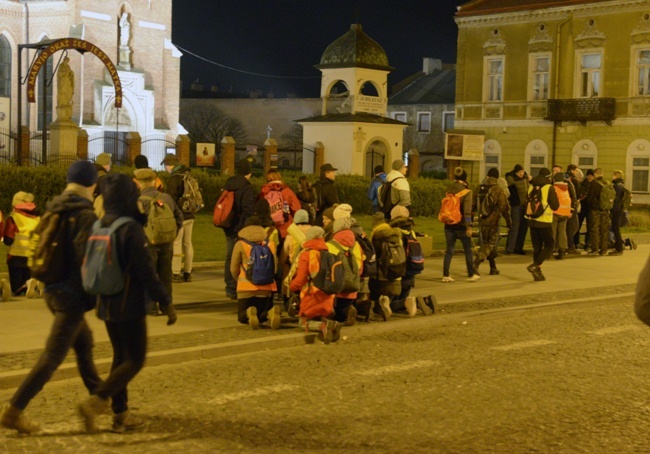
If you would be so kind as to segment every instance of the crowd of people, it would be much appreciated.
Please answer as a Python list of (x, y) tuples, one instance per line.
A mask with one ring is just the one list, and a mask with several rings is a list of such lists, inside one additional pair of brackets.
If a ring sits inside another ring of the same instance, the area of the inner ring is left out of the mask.
[[(43, 212), (43, 222), (54, 214), (64, 232), (61, 251), (68, 257), (62, 277), (44, 282), (30, 275), (30, 254), (34, 254), (34, 233), (46, 236), (33, 195), (21, 191), (14, 196), (10, 215), (2, 221), (3, 240), (8, 247), (9, 281), (2, 280), (2, 299), (23, 294), (31, 298), (40, 292), (55, 318), (44, 352), (2, 413), (0, 425), (24, 433), (37, 432), (40, 426), (25, 418), (24, 410), (62, 362), (70, 348), (74, 348), (82, 380), (90, 395), (78, 408), (88, 430), (95, 430), (95, 418), (110, 407), (114, 413), (112, 431), (121, 432), (142, 427), (142, 421), (128, 410), (127, 385), (143, 366), (146, 354), (146, 315), (166, 314), (169, 325), (177, 321), (172, 299), (172, 283), (191, 282), (193, 254), (192, 241), (194, 210), (186, 203), (190, 170), (169, 153), (161, 163), (171, 175), (165, 188), (143, 155), (137, 158), (134, 179), (110, 171), (110, 155), (102, 154), (94, 164), (81, 160), (68, 167), (66, 188)], [(355, 220), (352, 206), (339, 198), (336, 182), (337, 169), (329, 162), (321, 166), (318, 180), (314, 184), (304, 175), (295, 191), (283, 182), (280, 171), (269, 171), (259, 194), (253, 189), (251, 161), (244, 159), (236, 162), (234, 175), (226, 180), (223, 192), (230, 195), (232, 203), (222, 215), (226, 246), (224, 281), (226, 296), (237, 303), (237, 320), (255, 330), (263, 323), (276, 330), (290, 317), (306, 332), (314, 332), (325, 345), (340, 340), (342, 327), (373, 319), (388, 321), (394, 313), (431, 315), (439, 309), (434, 295), (411, 296), (418, 275), (423, 272), (425, 261), (411, 215), (411, 198), (407, 164), (395, 159), (388, 174), (378, 165), (366, 194), (374, 210), (370, 232)], [(494, 167), (476, 189), (470, 189), (465, 169), (456, 168), (441, 204), (439, 219), (443, 222), (446, 245), (441, 282), (454, 283), (450, 268), (457, 239), (462, 244), (469, 283), (481, 280), (480, 265), (487, 260), (490, 275), (498, 275), (497, 258), (503, 228), (507, 229), (504, 254), (525, 254), (524, 245), (528, 230), (533, 248), (531, 264), (526, 267), (536, 282), (545, 280), (541, 265), (554, 255), (559, 261), (584, 249), (591, 255), (621, 255), (626, 245), (635, 250), (635, 242), (621, 237), (620, 228), (626, 224), (631, 198), (620, 171), (614, 171), (611, 182), (606, 181), (600, 168), (587, 171), (585, 177), (577, 166), (542, 168), (533, 179), (517, 165), (502, 178)], [(111, 237), (125, 285), (117, 294), (89, 294), (82, 269), (93, 234), (116, 225)], [(99, 378), (92, 359), (92, 335), (83, 315), (93, 307), (104, 322), (115, 354), (108, 378)], [(583, 242), (579, 231), (586, 218), (588, 229)], [(474, 237), (480, 245), (475, 252)]]

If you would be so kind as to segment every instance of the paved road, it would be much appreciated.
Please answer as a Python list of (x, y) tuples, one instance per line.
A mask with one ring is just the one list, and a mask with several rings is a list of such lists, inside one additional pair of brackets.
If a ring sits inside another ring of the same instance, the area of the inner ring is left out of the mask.
[[(0, 432), (0, 452), (77, 452), (81, 451), (110, 452), (127, 448), (131, 452), (338, 452), (508, 453), (553, 452), (621, 453), (648, 452), (647, 431), (650, 425), (649, 368), (650, 330), (635, 320), (629, 295), (534, 309), (455, 314), (418, 319), (418, 323), (364, 337), (351, 337), (329, 347), (321, 344), (146, 368), (129, 388), (134, 410), (148, 420), (146, 431), (119, 436), (106, 432), (93, 435), (82, 434), (73, 406), (85, 396), (78, 378), (49, 384), (28, 408), (29, 414), (48, 427), (50, 435), (21, 438), (7, 431)], [(0, 401), (9, 398), (10, 390), (0, 390)], [(99, 424), (105, 428), (110, 423), (107, 415)]]

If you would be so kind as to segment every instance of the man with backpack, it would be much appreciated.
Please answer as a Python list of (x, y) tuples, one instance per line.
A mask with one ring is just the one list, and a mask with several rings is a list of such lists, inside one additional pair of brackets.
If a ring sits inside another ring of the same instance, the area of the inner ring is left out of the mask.
[(610, 215), (611, 223), (611, 227), (614, 237), (614, 247), (616, 249), (608, 254), (617, 256), (623, 254), (624, 244), (620, 230), (623, 219), (631, 203), (631, 192), (624, 185), (623, 172), (619, 170), (613, 171), (612, 182), (616, 195)]
[(526, 215), (530, 229), (531, 240), (533, 247), (533, 263), (526, 268), (532, 274), (535, 281), (544, 281), (546, 279), (542, 272), (541, 267), (545, 260), (552, 256), (554, 248), (554, 242), (552, 229), (553, 217), (553, 211), (559, 209), (559, 203), (557, 195), (555, 191), (552, 187), (550, 178), (551, 172), (548, 168), (541, 168), (537, 176), (530, 183), (528, 196), (526, 202)]
[(316, 190), (317, 202), (316, 200), (317, 215), (315, 225), (323, 227), (323, 214), (325, 211), (339, 203), (339, 197), (335, 182), (337, 169), (333, 167), (331, 163), (326, 163), (320, 167), (320, 179), (315, 183), (314, 188)]
[(492, 168), (488, 171), (486, 180), (479, 187), (476, 193), (475, 205), (479, 228), (480, 247), (473, 265), (475, 274), (479, 274), (479, 267), (481, 263), (487, 259), (490, 266), (490, 275), (498, 275), (499, 271), (496, 266), (497, 246), (500, 235), (499, 222), (501, 217), (505, 219), (508, 232), (512, 226), (508, 200), (503, 189), (498, 183), (499, 174), (498, 169)]
[(168, 153), (161, 164), (164, 164), (167, 172), (171, 174), (167, 182), (166, 192), (172, 197), (183, 213), (183, 226), (179, 230), (173, 245), (172, 272), (173, 274), (172, 279), (174, 283), (190, 282), (194, 255), (192, 240), (193, 225), (195, 218), (194, 209), (190, 207), (183, 207), (183, 198), (187, 197), (186, 192), (186, 179), (191, 178), (190, 172), (190, 168), (180, 163), (176, 155)]
[(392, 170), (386, 176), (386, 182), (379, 187), (378, 194), (378, 202), (381, 212), (383, 212), (387, 221), (390, 220), (390, 214), (393, 207), (398, 206), (409, 208), (411, 204), (410, 186), (406, 178), (406, 174), (408, 170), (407, 166), (403, 160), (398, 159), (392, 162)]
[(379, 211), (378, 191), (382, 184), (386, 182), (386, 174), (382, 165), (377, 165), (374, 169), (374, 177), (371, 182), (367, 192), (367, 197), (371, 202), (373, 213), (375, 213)]
[(37, 244), (34, 254), (40, 274), (33, 268), (36, 277), (47, 282), (45, 289), (45, 302), (55, 318), (43, 352), (32, 369), (16, 391), (1, 416), (0, 425), (27, 434), (40, 431), (39, 426), (25, 418), (23, 412), (29, 403), (41, 390), (65, 358), (70, 348), (74, 349), (80, 374), (86, 388), (91, 395), (102, 382), (94, 365), (92, 354), (93, 342), (92, 333), (84, 318), (85, 312), (94, 308), (95, 299), (83, 291), (81, 277), (81, 268), (87, 240), (93, 224), (98, 219), (93, 211), (93, 194), (97, 180), (97, 172), (92, 163), (85, 161), (75, 161), (67, 170), (67, 185), (64, 191), (50, 202), (43, 217), (51, 226), (46, 230), (37, 228), (41, 241), (34, 240)]
[(589, 187), (587, 198), (591, 222), (590, 239), (591, 250), (588, 255), (598, 255), (602, 256), (607, 255), (609, 235), (610, 211), (613, 208), (616, 195), (613, 185), (603, 178), (603, 172), (601, 168), (595, 168), (593, 172), (595, 179)]
[[(160, 192), (156, 189), (157, 175), (151, 168), (141, 168), (134, 171), (135, 179), (141, 190), (141, 194), (139, 200), (142, 204), (143, 214), (148, 217), (145, 226), (145, 233), (149, 242), (149, 249), (157, 272), (169, 295), (172, 295), (172, 268), (173, 244), (178, 232), (183, 226), (184, 219), (183, 214), (169, 194)], [(157, 302), (153, 301), (149, 312), (153, 315), (158, 315)]]

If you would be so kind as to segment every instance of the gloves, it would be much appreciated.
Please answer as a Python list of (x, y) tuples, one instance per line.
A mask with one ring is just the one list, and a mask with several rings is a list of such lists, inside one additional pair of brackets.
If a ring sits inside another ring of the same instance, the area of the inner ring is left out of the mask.
[(169, 326), (175, 324), (177, 320), (177, 317), (175, 309), (173, 303), (168, 304), (170, 305), (160, 307), (162, 312), (168, 317), (167, 325)]

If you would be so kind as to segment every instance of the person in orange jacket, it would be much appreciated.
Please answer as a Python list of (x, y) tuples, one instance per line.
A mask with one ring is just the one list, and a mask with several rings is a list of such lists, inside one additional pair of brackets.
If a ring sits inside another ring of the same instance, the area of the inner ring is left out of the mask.
[(270, 208), (270, 214), (278, 229), (281, 237), (281, 243), (287, 235), (287, 229), (292, 222), (296, 212), (301, 209), (301, 204), (299, 199), (291, 188), (281, 181), (281, 174), (277, 171), (269, 171), (266, 177), (267, 182), (261, 188), (259, 198), (264, 198), (269, 202)]
[(295, 275), (290, 284), (290, 290), (295, 293), (300, 292), (300, 325), (307, 333), (311, 330), (318, 330), (318, 338), (326, 344), (337, 341), (340, 337), (340, 331), (342, 324), (330, 319), (334, 312), (334, 305), (335, 295), (327, 294), (316, 287), (311, 277), (316, 275), (320, 269), (320, 255), (322, 251), (328, 251), (328, 247), (324, 240), (324, 231), (321, 227), (313, 226), (305, 234), (306, 239), (302, 244), (302, 250), (298, 258), (298, 268)]

